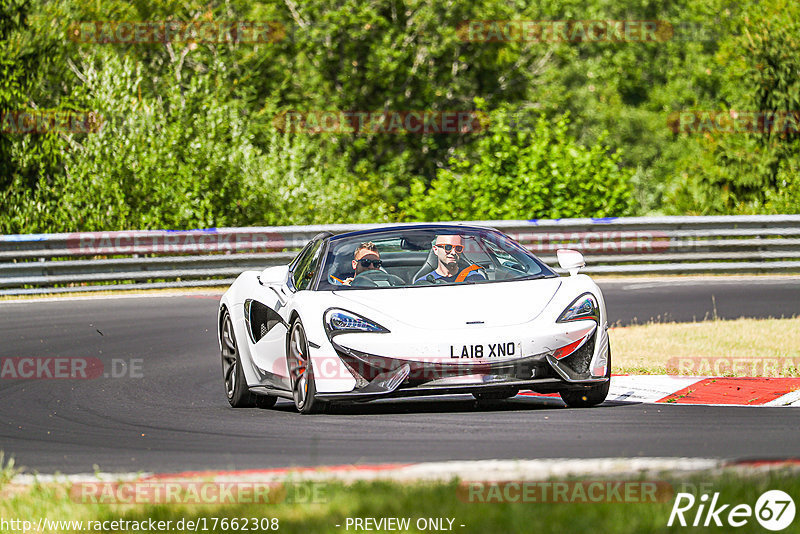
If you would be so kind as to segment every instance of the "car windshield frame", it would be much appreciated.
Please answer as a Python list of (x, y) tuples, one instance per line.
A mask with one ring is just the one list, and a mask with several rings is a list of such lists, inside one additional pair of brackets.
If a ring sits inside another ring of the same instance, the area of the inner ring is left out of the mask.
[[(412, 225), (408, 226), (385, 227), (346, 233), (330, 236), (322, 246), (319, 269), (316, 279), (308, 289), (314, 291), (356, 290), (363, 289), (400, 289), (460, 285), (477, 285), (560, 277), (553, 269), (511, 237), (493, 228), (456, 225)], [(409, 270), (421, 270), (426, 263), (431, 246), (436, 235), (463, 234), (474, 248), (467, 247), (463, 256), (478, 254), (483, 261), (469, 262), (483, 267), (478, 272), (481, 278), (475, 277), (460, 282), (432, 283), (428, 284), (420, 281), (415, 275), (408, 276)], [(361, 243), (375, 240), (379, 245), (382, 260), (389, 255), (405, 252), (412, 258), (399, 257), (405, 265), (405, 277), (384, 260), (384, 266), (398, 274), (402, 281), (402, 285), (378, 286), (344, 285), (328, 277), (338, 268), (346, 268), (356, 247)], [(389, 239), (398, 241), (399, 250), (388, 250), (386, 243)], [(508, 260), (503, 264), (495, 252), (501, 252)], [(425, 233), (429, 239), (419, 239)], [(532, 265), (537, 268), (536, 273), (531, 270)], [(419, 265), (410, 263), (418, 259)], [(504, 278), (496, 278), (502, 272)], [(521, 262), (520, 257), (527, 261)]]

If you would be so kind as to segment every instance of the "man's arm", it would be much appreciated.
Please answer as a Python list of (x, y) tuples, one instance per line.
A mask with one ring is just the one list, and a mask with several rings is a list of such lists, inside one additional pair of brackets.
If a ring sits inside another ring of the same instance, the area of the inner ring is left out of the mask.
[(478, 270), (472, 272), (466, 277), (465, 281), (477, 281), (486, 280), (486, 277)]
[(421, 284), (419, 285), (426, 284), (430, 284), (435, 283), (435, 281), (438, 277), (436, 276), (435, 271), (432, 271), (420, 277), (415, 281), (414, 280), (414, 285)]

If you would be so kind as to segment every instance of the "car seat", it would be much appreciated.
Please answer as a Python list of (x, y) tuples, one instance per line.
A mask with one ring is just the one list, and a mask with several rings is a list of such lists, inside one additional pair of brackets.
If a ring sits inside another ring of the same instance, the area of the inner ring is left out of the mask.
[[(417, 282), (421, 278), (434, 271), (438, 265), (438, 258), (431, 247), (425, 262), (412, 279), (412, 284)], [(474, 263), (468, 259), (463, 252), (458, 259), (458, 264), (459, 272), (468, 267)]]

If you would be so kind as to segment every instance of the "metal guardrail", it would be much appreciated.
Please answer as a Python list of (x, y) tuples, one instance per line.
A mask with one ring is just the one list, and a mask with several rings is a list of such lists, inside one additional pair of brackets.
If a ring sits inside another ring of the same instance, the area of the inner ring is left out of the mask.
[[(13, 235), (0, 235), (0, 295), (32, 294), (119, 289), (134, 289), (228, 285), (241, 271), (288, 263), (310, 238), (322, 231), (342, 232), (395, 225), (316, 225), (310, 226), (231, 228), (185, 231), (138, 231)], [(549, 264), (556, 266), (555, 251), (559, 248), (574, 248), (584, 253), (587, 263), (585, 272), (599, 274), (761, 273), (770, 272), (800, 272), (800, 215), (768, 216), (654, 217), (512, 221), (478, 221), (467, 223), (493, 227), (511, 235)]]

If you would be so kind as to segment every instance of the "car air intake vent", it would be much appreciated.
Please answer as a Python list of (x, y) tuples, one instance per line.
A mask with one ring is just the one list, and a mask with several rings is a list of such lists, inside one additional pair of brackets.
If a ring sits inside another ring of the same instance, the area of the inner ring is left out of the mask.
[(596, 331), (579, 349), (561, 361), (562, 364), (570, 369), (576, 374), (579, 379), (590, 378), (590, 364), (594, 352)]
[(244, 315), (248, 333), (253, 343), (257, 343), (261, 339), (273, 328), (279, 324), (283, 324), (282, 318), (273, 310), (267, 306), (255, 300), (249, 299), (244, 302)]

